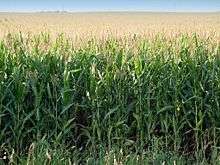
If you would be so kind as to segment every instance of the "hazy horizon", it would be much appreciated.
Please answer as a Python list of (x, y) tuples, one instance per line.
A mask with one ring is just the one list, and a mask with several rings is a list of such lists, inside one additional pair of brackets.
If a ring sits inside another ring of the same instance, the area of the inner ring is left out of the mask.
[(193, 13), (191, 14), (196, 13), (194, 14), (199, 13), (220, 13), (220, 9), (218, 12), (218, 10), (214, 11), (153, 11), (147, 10), (143, 11), (137, 10), (138, 11), (132, 10), (102, 10), (80, 11), (72, 11), (68, 10), (70, 11), (64, 10), (37, 10), (35, 11), (0, 11), (0, 13), (34, 13), (32, 14), (37, 13), (64, 13), (62, 14), (69, 13), (74, 13), (72, 14), (77, 13), (181, 13), (179, 14), (184, 13), (182, 14), (187, 13)]
[(115, 0), (104, 1), (98, 0), (80, 0), (82, 1), (71, 0), (73, 1), (67, 0), (60, 1), (56, 0), (46, 0), (48, 1), (42, 0), (35, 1), (21, 0), (9, 0), (1, 2), (0, 12), (46, 12), (46, 11), (50, 12), (54, 11), (79, 12), (220, 12), (220, 0), (171, 0), (167, 1), (161, 0), (138, 0), (134, 1), (130, 0), (123, 0), (119, 1)]

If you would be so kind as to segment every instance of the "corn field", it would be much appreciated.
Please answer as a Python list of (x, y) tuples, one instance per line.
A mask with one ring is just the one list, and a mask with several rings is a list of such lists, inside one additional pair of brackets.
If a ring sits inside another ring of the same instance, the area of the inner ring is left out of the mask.
[(9, 34), (0, 41), (0, 149), (0, 162), (15, 164), (133, 164), (183, 164), (200, 163), (207, 164), (211, 163), (216, 164), (220, 162), (219, 152), (220, 142), (220, 49), (219, 41), (208, 38), (201, 38), (197, 35), (181, 35), (176, 38), (169, 39), (161, 35), (151, 39), (132, 36), (129, 41), (111, 38), (101, 42), (94, 39), (89, 41), (81, 47), (76, 46), (68, 39), (64, 35), (60, 35), (53, 41), (48, 33), (44, 33), (30, 37), (25, 36), (21, 33), (16, 35)]
[(50, 33), (51, 38), (56, 38), (60, 33), (64, 33), (66, 37), (71, 38), (75, 44), (87, 43), (92, 37), (99, 40), (104, 39), (109, 36), (117, 38), (124, 37), (129, 37), (134, 34), (138, 35), (142, 37), (153, 38), (159, 33), (163, 33), (163, 35), (169, 38), (173, 38), (182, 34), (192, 35), (195, 31), (201, 38), (213, 37), (219, 41), (220, 39), (220, 12), (206, 13), (171, 13), (137, 12), (105, 12), (71, 13), (47, 13), (49, 12), (42, 13), (0, 13), (0, 37), (3, 37), (9, 33), (18, 33), (36, 35), (42, 32)]

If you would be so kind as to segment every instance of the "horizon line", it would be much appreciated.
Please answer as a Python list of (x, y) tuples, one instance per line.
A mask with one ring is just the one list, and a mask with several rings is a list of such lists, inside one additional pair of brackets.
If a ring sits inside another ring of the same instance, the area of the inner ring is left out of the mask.
[(0, 13), (104, 13), (125, 12), (140, 12), (157, 13), (220, 13), (220, 10), (16, 10), (18, 11), (12, 10), (6, 10), (4, 11), (0, 11)]

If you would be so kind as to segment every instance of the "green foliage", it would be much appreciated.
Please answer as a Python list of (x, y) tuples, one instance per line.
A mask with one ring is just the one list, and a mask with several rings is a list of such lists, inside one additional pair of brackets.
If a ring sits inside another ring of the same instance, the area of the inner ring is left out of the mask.
[[(134, 43), (137, 47), (131, 48), (125, 43), (121, 44), (120, 40), (110, 39), (98, 45), (94, 39), (82, 48), (76, 48), (62, 35), (54, 42), (50, 41), (49, 34), (44, 34), (27, 39), (20, 34), (16, 36), (10, 35), (0, 42), (0, 138), (1, 149), (11, 156), (10, 162), (30, 163), (38, 160), (42, 163), (50, 161), (60, 164), (62, 159), (64, 164), (73, 163), (83, 163), (93, 164), (99, 162), (112, 164), (114, 161), (128, 164), (159, 161), (161, 164), (169, 160), (171, 164), (176, 161), (185, 162), (184, 157), (189, 157), (194, 161), (206, 163), (219, 161), (220, 131), (220, 45), (210, 39), (205, 40), (195, 36), (183, 36), (170, 40), (160, 37), (153, 40), (141, 39), (135, 39)], [(50, 160), (50, 153), (54, 154)]]

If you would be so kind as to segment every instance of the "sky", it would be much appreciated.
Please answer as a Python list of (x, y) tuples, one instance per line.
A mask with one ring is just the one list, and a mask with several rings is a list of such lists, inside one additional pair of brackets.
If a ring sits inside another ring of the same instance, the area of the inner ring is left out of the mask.
[(220, 0), (0, 0), (0, 12), (11, 11), (17, 12), (43, 11), (70, 11), (74, 12), (83, 11), (167, 11), (174, 12), (178, 11), (185, 12), (189, 11), (192, 12), (203, 12), (216, 11), (220, 11)]

